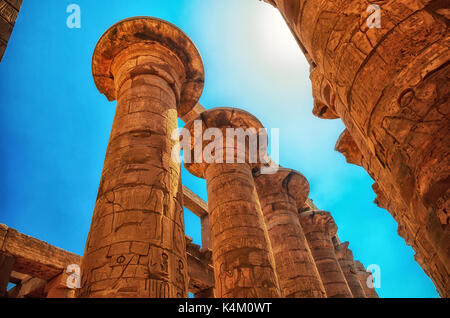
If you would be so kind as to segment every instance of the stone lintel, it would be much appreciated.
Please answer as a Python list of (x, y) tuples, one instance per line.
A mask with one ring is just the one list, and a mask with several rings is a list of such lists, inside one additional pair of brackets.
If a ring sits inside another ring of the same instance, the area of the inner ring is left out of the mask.
[(185, 186), (183, 186), (184, 206), (197, 216), (201, 218), (208, 215), (208, 207), (207, 203), (192, 191), (188, 188)]
[(45, 242), (21, 233), (14, 229), (8, 227), (4, 225), (0, 225), (0, 232), (4, 232), (3, 238), (3, 244), (1, 245), (0, 254), (4, 254), (13, 255), (16, 260), (12, 270), (45, 280), (49, 280), (53, 278), (63, 271), (69, 264), (80, 264), (80, 256), (53, 246)]
[(29, 277), (24, 280), (19, 284), (14, 287), (8, 291), (8, 298), (44, 298), (46, 293), (45, 289), (47, 281), (39, 278), (33, 277)]

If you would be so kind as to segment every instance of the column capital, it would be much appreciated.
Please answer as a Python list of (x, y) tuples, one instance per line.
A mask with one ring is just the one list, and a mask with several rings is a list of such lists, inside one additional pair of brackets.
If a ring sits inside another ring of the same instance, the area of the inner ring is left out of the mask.
[[(127, 50), (135, 49), (136, 59), (143, 55), (157, 59), (163, 57), (165, 65), (152, 64), (141, 66), (139, 72), (146, 74), (155, 74), (165, 79), (169, 85), (178, 86), (179, 95), (178, 112), (180, 117), (188, 113), (197, 103), (203, 89), (204, 81), (204, 70), (202, 60), (196, 47), (187, 35), (176, 26), (166, 21), (151, 17), (133, 17), (118, 22), (109, 28), (101, 37), (94, 51), (92, 62), (92, 70), (95, 83), (99, 91), (111, 101), (117, 99), (117, 87), (113, 68), (116, 57)], [(176, 64), (170, 66), (176, 69), (179, 76), (174, 76), (168, 68), (168, 64)], [(142, 54), (145, 50), (149, 54)]]
[(349, 244), (349, 242), (348, 241), (338, 245), (335, 247), (337, 259), (344, 260), (353, 261), (353, 252), (348, 248)]
[(299, 218), (303, 227), (310, 226), (319, 226), (323, 228), (323, 230), (329, 233), (330, 237), (336, 235), (337, 231), (337, 226), (330, 212), (324, 211), (307, 211), (299, 213)]
[(260, 197), (267, 197), (273, 195), (285, 194), (293, 200), (295, 201), (297, 209), (303, 207), (310, 191), (309, 183), (304, 175), (297, 171), (292, 169), (284, 168), (280, 167), (276, 173), (272, 174), (258, 174), (254, 179)]
[[(202, 156), (201, 162), (195, 162), (195, 151), (201, 151), (203, 155), (204, 148), (212, 143), (218, 142), (218, 149), (223, 150), (223, 161), (219, 163), (247, 163), (253, 166), (257, 167), (265, 163), (260, 158), (259, 154), (266, 154), (266, 146), (260, 150), (260, 146), (258, 138), (259, 134), (259, 130), (264, 128), (260, 121), (253, 115), (241, 109), (230, 107), (219, 107), (204, 111), (198, 116), (187, 123), (184, 128), (190, 132), (191, 139), (190, 143), (191, 157), (191, 162), (185, 162), (185, 166), (188, 171), (197, 177), (204, 178), (206, 169), (211, 162), (206, 162)], [(244, 153), (240, 152), (238, 146), (242, 146), (242, 141), (233, 139), (232, 144), (228, 144), (227, 131), (228, 128), (237, 129), (243, 129), (244, 137), (250, 135), (257, 142), (251, 146), (256, 146), (256, 162), (254, 163), (249, 160), (249, 143), (245, 141), (244, 148)], [(222, 140), (216, 141), (211, 141), (212, 136), (204, 136), (206, 129), (217, 128), (222, 134)], [(234, 153), (233, 162), (227, 162), (226, 158), (227, 154), (231, 149)], [(196, 122), (201, 121), (201, 131), (197, 131), (197, 127)], [(257, 134), (253, 134), (249, 129), (253, 130)], [(237, 162), (236, 159), (242, 160)]]

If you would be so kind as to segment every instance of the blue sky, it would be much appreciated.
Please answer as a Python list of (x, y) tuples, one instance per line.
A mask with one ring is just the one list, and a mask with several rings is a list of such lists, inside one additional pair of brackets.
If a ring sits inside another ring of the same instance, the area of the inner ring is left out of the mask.
[[(110, 0), (106, 1), (71, 0), (24, 1), (6, 52), (0, 64), (0, 222), (71, 252), (82, 254), (90, 224), (116, 104), (109, 102), (96, 90), (91, 73), (91, 58), (96, 43), (106, 29), (121, 19), (141, 15), (153, 16), (167, 20), (179, 26), (196, 44), (202, 56), (206, 73), (205, 89), (200, 101), (206, 108), (229, 106), (245, 109), (258, 117), (266, 128), (280, 128), (280, 165), (298, 170), (308, 178), (311, 188), (310, 196), (320, 209), (330, 211), (338, 224), (340, 241), (349, 241), (355, 257), (365, 265), (376, 264), (381, 267), (381, 286), (378, 290), (380, 297), (438, 297), (433, 284), (413, 258), (414, 253), (397, 234), (397, 225), (389, 213), (373, 204), (375, 196), (371, 188), (373, 181), (362, 168), (347, 164), (343, 156), (334, 151), (334, 144), (345, 126), (338, 120), (321, 120), (311, 114), (313, 103), (309, 78), (309, 67), (277, 10), (259, 0)], [(183, 167), (182, 182), (206, 200), (205, 181), (190, 175)], [(81, 6), (81, 29), (68, 29), (66, 8), (71, 2)], [(187, 210), (185, 214), (186, 233), (200, 245), (200, 221)]]

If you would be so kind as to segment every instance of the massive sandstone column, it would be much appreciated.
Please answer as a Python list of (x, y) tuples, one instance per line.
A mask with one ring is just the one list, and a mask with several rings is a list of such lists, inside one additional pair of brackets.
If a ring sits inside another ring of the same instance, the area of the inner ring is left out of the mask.
[[(274, 268), (274, 262), (269, 239), (265, 227), (261, 209), (252, 174), (252, 169), (249, 159), (247, 145), (245, 153), (239, 152), (237, 144), (223, 143), (221, 136), (216, 135), (214, 143), (218, 142), (216, 150), (208, 153), (214, 153), (218, 160), (207, 164), (204, 159), (200, 162), (185, 163), (186, 168), (194, 175), (206, 179), (208, 198), (209, 217), (211, 232), (212, 263), (214, 268), (215, 280), (215, 297), (280, 297), (279, 283)], [(191, 132), (191, 136), (201, 137), (206, 128), (218, 128), (225, 138), (227, 128), (257, 129), (262, 128), (261, 123), (252, 115), (242, 110), (234, 108), (215, 108), (204, 112), (193, 121), (186, 124), (185, 128)], [(191, 146), (201, 150), (212, 145), (208, 140), (211, 136), (205, 137), (204, 141), (195, 138)], [(225, 158), (230, 150), (234, 151), (233, 163), (226, 163)], [(195, 134), (194, 129), (201, 122), (200, 134)], [(241, 163), (236, 162), (237, 158), (243, 159)], [(219, 159), (223, 159), (223, 163), (219, 163)]]
[(354, 298), (366, 298), (366, 296), (362, 285), (361, 284), (354, 262), (352, 250), (348, 249), (349, 242), (346, 242), (335, 246), (336, 254), (338, 260), (347, 282), (350, 289)]
[(341, 118), (361, 153), (361, 164), (376, 182), (380, 193), (388, 198), (390, 211), (399, 224), (399, 232), (416, 251), (419, 262), (435, 282), (440, 293), (444, 297), (449, 295), (450, 247), (449, 205), (450, 193), (449, 183), (450, 165), (448, 160), (450, 124), (448, 96), (450, 92), (448, 81), (450, 74), (450, 47), (448, 2), (437, 0), (402, 0), (373, 2), (380, 6), (381, 26), (369, 28), (367, 22), (374, 9), (367, 11), (370, 1), (362, 0), (319, 1), (315, 0), (265, 0), (279, 9), (311, 64), (311, 77), (315, 101), (314, 114), (323, 118)]
[(306, 298), (317, 297), (326, 297), (325, 290), (298, 218), (298, 208), (304, 205), (309, 193), (309, 183), (303, 175), (291, 169), (280, 168), (275, 174), (256, 174), (255, 182), (274, 256), (277, 274), (279, 278), (281, 291), (284, 297)]
[(171, 159), (171, 150), (175, 143), (170, 137), (171, 132), (177, 128), (177, 117), (185, 114), (195, 105), (201, 93), (204, 79), (202, 61), (194, 45), (184, 33), (172, 24), (153, 18), (137, 17), (124, 20), (114, 25), (101, 37), (94, 52), (92, 69), (96, 86), (110, 100), (117, 100), (117, 106), (108, 146), (92, 222), (81, 267), (82, 275), (81, 297), (187, 297), (187, 286), (188, 282), (183, 215), (182, 189), (180, 175), (180, 164)]
[(341, 298), (351, 298), (352, 294), (350, 290), (343, 272), (336, 257), (334, 246), (331, 238), (336, 235), (337, 227), (330, 213), (323, 211), (304, 211), (299, 214), (299, 219), (307, 240), (321, 278), (326, 291), (327, 297), (332, 298), (340, 297)]
[(373, 281), (372, 274), (366, 270), (363, 264), (359, 261), (355, 261), (354, 263), (355, 265), (356, 271), (362, 287), (363, 287), (365, 295), (369, 298), (379, 298), (379, 297), (374, 287), (372, 288), (368, 286), (368, 280), (370, 276), (373, 284)]

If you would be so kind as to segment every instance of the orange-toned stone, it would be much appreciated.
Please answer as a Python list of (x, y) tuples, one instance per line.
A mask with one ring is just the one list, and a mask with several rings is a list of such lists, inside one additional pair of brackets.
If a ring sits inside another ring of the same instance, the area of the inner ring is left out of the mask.
[(299, 219), (303, 229), (318, 270), (325, 288), (326, 293), (328, 298), (351, 298), (352, 294), (336, 256), (334, 246), (331, 238), (336, 235), (337, 227), (330, 213), (325, 211), (306, 211), (299, 214)]
[[(361, 284), (364, 290), (364, 292), (367, 298), (379, 298), (375, 288), (368, 285), (368, 281), (372, 275), (370, 272), (367, 272), (363, 264), (359, 261), (354, 261), (355, 266), (357, 274)], [(372, 280), (372, 285), (373, 283), (373, 278)]]
[(325, 290), (298, 218), (298, 208), (304, 205), (309, 192), (309, 184), (305, 177), (300, 173), (290, 169), (281, 168), (274, 174), (258, 174), (255, 178), (255, 182), (274, 256), (277, 273), (280, 280), (280, 287), (284, 297), (294, 298), (326, 297)]
[(177, 117), (189, 112), (196, 104), (202, 90), (203, 80), (203, 66), (196, 48), (184, 33), (172, 24), (155, 18), (137, 17), (124, 20), (114, 25), (101, 37), (94, 52), (92, 69), (97, 88), (110, 100), (117, 99), (117, 106), (108, 146), (92, 222), (81, 267), (82, 280), (80, 293), (81, 297), (187, 297), (188, 284), (183, 211), (183, 197), (179, 163), (172, 161), (171, 151), (175, 144), (170, 135), (177, 126)]
[(399, 224), (399, 230), (407, 243), (413, 247), (421, 265), (434, 282), (441, 296), (449, 297), (450, 267), (450, 186), (449, 142), (450, 122), (448, 96), (450, 89), (448, 82), (450, 71), (448, 46), (450, 46), (448, 5), (446, 1), (416, 1), (404, 0), (380, 2), (381, 28), (368, 28), (367, 21), (372, 13), (367, 11), (369, 2), (363, 0), (321, 1), (297, 0), (265, 0), (279, 9), (312, 67), (311, 79), (315, 101), (314, 114), (323, 118), (340, 117), (363, 157), (361, 164), (374, 179), (389, 202), (389, 210)]
[[(195, 175), (206, 179), (207, 186), (211, 245), (212, 249), (212, 261), (215, 277), (215, 296), (219, 298), (226, 297), (238, 298), (253, 297), (280, 297), (280, 290), (269, 239), (264, 225), (264, 221), (249, 162), (245, 159), (243, 163), (225, 163), (224, 157), (224, 163), (185, 163), (186, 168)], [(219, 128), (225, 137), (227, 128), (262, 128), (261, 123), (251, 114), (236, 108), (215, 108), (204, 112), (196, 120), (201, 120), (203, 129), (212, 127)], [(184, 128), (191, 130), (191, 136), (194, 136), (194, 122), (190, 121)], [(233, 147), (235, 155), (241, 158), (246, 158), (245, 154), (240, 154)], [(223, 151), (225, 157), (227, 152), (226, 144)], [(205, 147), (209, 142), (205, 142), (199, 145)], [(195, 141), (190, 144), (193, 147)]]
[(335, 247), (336, 251), (336, 255), (343, 272), (348, 284), (354, 298), (366, 298), (365, 293), (360, 281), (355, 264), (354, 263), (353, 255), (352, 251), (348, 248), (349, 242), (345, 242)]
[(2, 0), (0, 3), (0, 62), (6, 50), (7, 44), (14, 27), (17, 18), (22, 4), (22, 0), (7, 0), (9, 1)]
[(335, 150), (341, 153), (345, 156), (346, 160), (348, 163), (360, 166), (362, 165), (362, 159), (363, 161), (362, 155), (358, 147), (346, 128), (339, 137), (335, 147)]
[(69, 274), (65, 272), (62, 273), (46, 283), (45, 292), (47, 298), (75, 298), (75, 289), (69, 288), (67, 284), (67, 280), (70, 279)]
[(15, 257), (11, 255), (4, 254), (0, 254), (0, 298), (6, 297), (7, 295), (7, 290), (8, 284), (10, 280), (10, 276), (14, 266), (15, 261)]
[(340, 117), (336, 115), (335, 104), (335, 96), (328, 81), (324, 77), (318, 68), (314, 68), (310, 74), (310, 78), (312, 83), (312, 90), (314, 102), (313, 114), (318, 117), (324, 119), (335, 119)]
[(194, 294), (194, 298), (214, 298), (214, 288), (207, 288), (209, 289), (202, 290)]

